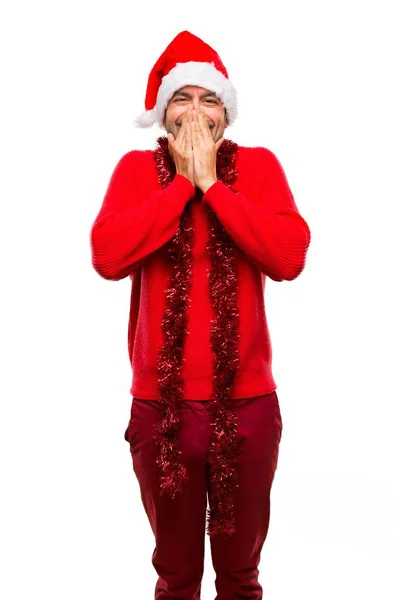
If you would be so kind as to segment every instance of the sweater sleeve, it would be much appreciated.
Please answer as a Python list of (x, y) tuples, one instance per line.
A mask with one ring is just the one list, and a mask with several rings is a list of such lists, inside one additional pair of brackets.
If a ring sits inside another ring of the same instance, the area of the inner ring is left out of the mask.
[(311, 238), (310, 230), (307, 223), (299, 213), (282, 167), (275, 155), (266, 148), (260, 148), (260, 155), (257, 159), (258, 164), (262, 163), (266, 169), (260, 197), (257, 202), (253, 202), (242, 193), (234, 191), (218, 179), (205, 193), (202, 200), (212, 208), (232, 239), (266, 275), (275, 281), (294, 280), (305, 267), (306, 255)]
[(90, 241), (93, 268), (104, 278), (110, 280), (119, 280), (124, 278), (140, 266), (146, 257), (166, 243), (175, 233), (179, 225), (180, 217), (187, 202), (195, 195), (195, 188), (186, 177), (176, 174), (170, 184), (161, 189), (149, 190), (144, 181), (145, 172), (140, 179), (139, 167), (140, 161), (136, 160), (136, 153), (140, 150), (131, 150), (121, 157), (113, 172), (101, 207), (90, 232)]

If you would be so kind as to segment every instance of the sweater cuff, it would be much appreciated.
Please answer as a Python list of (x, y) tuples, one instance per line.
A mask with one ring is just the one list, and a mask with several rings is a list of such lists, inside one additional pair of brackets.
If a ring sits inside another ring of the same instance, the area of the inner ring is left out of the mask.
[(220, 195), (223, 185), (226, 189), (227, 187), (221, 180), (217, 180), (209, 187), (207, 191), (203, 194), (202, 199), (203, 203), (206, 199), (207, 203), (210, 199), (213, 199), (213, 201), (215, 197), (220, 196)]
[(225, 195), (228, 194), (234, 195), (236, 193), (229, 189), (227, 185), (222, 182), (221, 180), (217, 180), (216, 182), (209, 187), (207, 191), (203, 195), (201, 201), (211, 205), (213, 209), (216, 200), (220, 202), (220, 198), (222, 198), (224, 193)]
[(190, 200), (195, 194), (195, 187), (188, 178), (180, 174), (176, 173), (173, 179), (170, 184), (171, 186), (175, 188), (176, 192), (182, 197), (186, 197), (186, 200)]

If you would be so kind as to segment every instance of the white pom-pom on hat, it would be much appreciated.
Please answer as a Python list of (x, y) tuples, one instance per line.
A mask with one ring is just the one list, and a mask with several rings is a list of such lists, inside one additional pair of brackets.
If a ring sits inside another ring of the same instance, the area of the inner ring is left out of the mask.
[(138, 116), (133, 120), (133, 125), (137, 127), (144, 128), (148, 128), (152, 126), (156, 121), (156, 112), (155, 108), (150, 110), (145, 110)]

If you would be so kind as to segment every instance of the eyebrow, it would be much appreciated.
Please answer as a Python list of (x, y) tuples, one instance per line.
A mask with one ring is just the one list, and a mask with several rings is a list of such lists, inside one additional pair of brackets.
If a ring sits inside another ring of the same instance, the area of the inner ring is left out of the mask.
[[(173, 98), (178, 95), (182, 95), (187, 97), (191, 97), (191, 94), (187, 92), (179, 91), (175, 91), (172, 97)], [(217, 99), (219, 100), (219, 99), (216, 93), (211, 91), (208, 92), (203, 94), (202, 93), (201, 98), (203, 98), (209, 96), (213, 96)]]

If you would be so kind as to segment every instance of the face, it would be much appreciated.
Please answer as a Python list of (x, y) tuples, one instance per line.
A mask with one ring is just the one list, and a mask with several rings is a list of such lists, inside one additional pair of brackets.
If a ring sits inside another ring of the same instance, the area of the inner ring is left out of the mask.
[(205, 88), (197, 86), (187, 85), (176, 91), (168, 103), (163, 124), (167, 132), (173, 134), (175, 139), (179, 133), (185, 111), (189, 109), (196, 109), (201, 106), (205, 112), (212, 136), (215, 142), (223, 136), (224, 129), (228, 126), (228, 120), (225, 108), (221, 100), (217, 97), (215, 93)]

